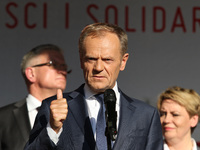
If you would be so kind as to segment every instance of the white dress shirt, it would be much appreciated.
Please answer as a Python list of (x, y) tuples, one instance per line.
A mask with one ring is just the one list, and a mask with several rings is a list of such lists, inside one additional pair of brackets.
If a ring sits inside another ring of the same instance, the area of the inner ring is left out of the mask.
[[(99, 102), (98, 102), (94, 96), (94, 95), (98, 93), (93, 93), (89, 88), (87, 84), (85, 84), (84, 89), (86, 103), (88, 107), (89, 108), (87, 108), (91, 124), (94, 135), (95, 141), (96, 139), (96, 125), (98, 113), (100, 106)], [(50, 123), (48, 123), (47, 126), (47, 132), (51, 140), (56, 144), (57, 144), (60, 135), (63, 129), (61, 127), (61, 130), (57, 133), (50, 127)], [(116, 95), (116, 104), (117, 118), (117, 122), (116, 124), (118, 129), (119, 119), (119, 114), (118, 116), (120, 109), (119, 111), (120, 105), (120, 101), (119, 103), (120, 95), (120, 94), (118, 90), (117, 81), (113, 89)], [(104, 109), (105, 111), (105, 107), (104, 105)]]
[(32, 129), (34, 124), (34, 123), (36, 116), (38, 112), (37, 108), (41, 106), (41, 101), (40, 101), (30, 94), (29, 93), (26, 99), (28, 112), (30, 122), (31, 126)]
[[(197, 147), (196, 141), (192, 138), (191, 141), (192, 139), (193, 146), (192, 150), (198, 150)], [(167, 144), (164, 142), (164, 150), (170, 150)]]
[[(89, 88), (87, 84), (86, 83), (84, 88), (85, 96), (85, 97), (88, 108), (87, 108), (90, 120), (92, 127), (92, 128), (94, 135), (95, 141), (96, 139), (96, 126), (98, 113), (100, 108), (100, 104), (94, 96), (94, 95), (98, 93), (93, 93)], [(120, 114), (119, 111), (120, 106), (119, 101), (120, 95), (118, 90), (117, 81), (113, 89), (115, 93), (116, 97), (116, 104), (117, 118), (117, 122), (116, 124), (118, 129), (119, 118), (119, 115), (117, 114)], [(105, 104), (103, 108), (103, 109), (105, 113)]]

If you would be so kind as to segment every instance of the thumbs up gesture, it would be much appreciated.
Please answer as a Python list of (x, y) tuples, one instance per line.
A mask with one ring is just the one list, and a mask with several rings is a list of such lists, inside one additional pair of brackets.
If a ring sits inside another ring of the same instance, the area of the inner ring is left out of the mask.
[(63, 125), (63, 121), (66, 119), (68, 112), (68, 107), (67, 100), (64, 98), (63, 97), (62, 91), (63, 90), (59, 89), (57, 91), (57, 100), (53, 100), (51, 103), (50, 108), (50, 124), (52, 129), (57, 133), (58, 133), (60, 129), (61, 129)]

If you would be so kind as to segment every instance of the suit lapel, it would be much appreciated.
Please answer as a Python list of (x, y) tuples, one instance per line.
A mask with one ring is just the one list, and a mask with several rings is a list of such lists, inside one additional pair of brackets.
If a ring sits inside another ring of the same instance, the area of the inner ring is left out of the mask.
[(78, 96), (72, 100), (73, 101), (68, 102), (69, 106), (69, 109), (72, 113), (77, 123), (81, 129), (82, 132), (84, 132), (84, 127), (83, 129), (85, 122), (85, 120), (88, 116), (88, 114), (86, 110), (86, 105), (84, 101), (85, 101), (83, 97), (81, 96), (83, 95), (78, 94), (80, 95), (76, 95)]
[(129, 129), (132, 124), (132, 120), (129, 118), (133, 118), (130, 116), (133, 115), (133, 114), (135, 110), (135, 106), (132, 105), (133, 101), (128, 97), (120, 91), (120, 116), (119, 121), (118, 134), (117, 138), (115, 142), (114, 148), (119, 147), (123, 144), (124, 139), (125, 139), (127, 135), (126, 131), (127, 132), (130, 130), (126, 130)]
[(29, 137), (29, 134), (31, 129), (29, 120), (27, 108), (26, 101), (24, 98), (22, 101), (20, 101), (15, 104), (16, 108), (13, 110), (14, 116), (16, 120), (19, 127), (20, 132), (21, 132), (23, 137), (26, 142)]
[[(83, 95), (81, 91), (80, 93), (80, 87), (79, 90), (71, 93), (69, 96), (70, 96), (74, 99), (68, 102), (69, 108), (69, 110), (72, 114), (77, 123), (85, 137), (87, 141), (87, 142), (91, 149), (94, 149), (95, 145), (94, 135), (92, 129), (88, 113), (87, 109), (87, 105), (86, 103)], [(82, 87), (81, 90), (83, 90)]]

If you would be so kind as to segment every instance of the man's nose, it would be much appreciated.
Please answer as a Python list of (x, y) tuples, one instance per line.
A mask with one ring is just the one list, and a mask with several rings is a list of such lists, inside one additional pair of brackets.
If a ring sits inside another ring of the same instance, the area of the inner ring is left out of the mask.
[(104, 64), (102, 60), (98, 59), (95, 63), (94, 68), (96, 71), (102, 71), (104, 68)]
[(68, 72), (69, 71), (63, 70), (57, 70), (59, 74), (64, 74), (62, 75), (67, 76)]

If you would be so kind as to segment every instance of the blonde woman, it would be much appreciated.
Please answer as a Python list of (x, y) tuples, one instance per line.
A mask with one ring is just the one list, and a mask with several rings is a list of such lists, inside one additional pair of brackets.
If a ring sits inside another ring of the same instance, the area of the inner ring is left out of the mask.
[(165, 143), (164, 144), (164, 150), (200, 150), (197, 146), (196, 142), (191, 136), (191, 135), (195, 128), (199, 120), (200, 116), (200, 96), (194, 90), (190, 89), (186, 89), (179, 87), (171, 87), (173, 88), (168, 88), (167, 90), (160, 94), (157, 104), (160, 114), (160, 119), (161, 121), (163, 134)]

